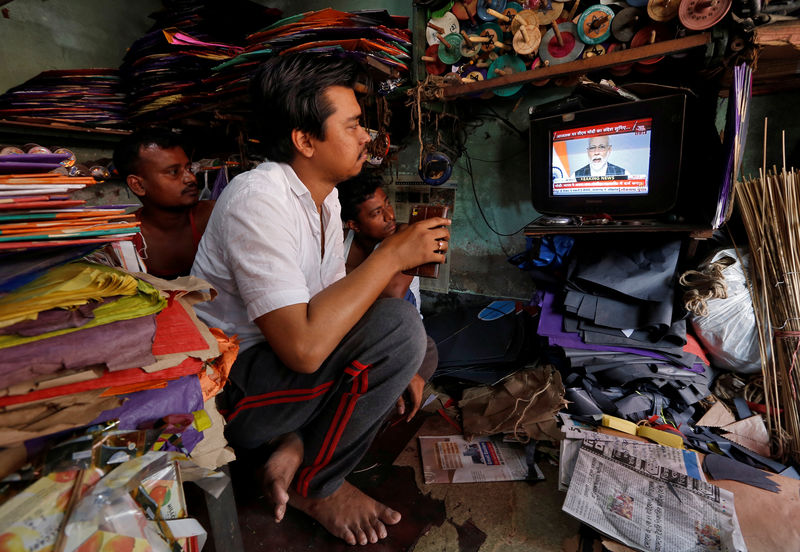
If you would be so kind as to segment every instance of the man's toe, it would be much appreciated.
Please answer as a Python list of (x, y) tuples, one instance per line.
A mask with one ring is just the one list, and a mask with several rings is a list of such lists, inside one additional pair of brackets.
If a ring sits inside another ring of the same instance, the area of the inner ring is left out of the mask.
[(380, 520), (384, 523), (390, 525), (396, 524), (400, 521), (401, 517), (400, 513), (390, 508), (386, 507), (382, 512), (380, 516)]

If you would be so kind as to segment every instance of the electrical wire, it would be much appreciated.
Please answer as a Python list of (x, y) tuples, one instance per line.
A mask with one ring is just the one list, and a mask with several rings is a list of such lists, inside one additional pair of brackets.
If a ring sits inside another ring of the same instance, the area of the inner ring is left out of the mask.
[(506, 233), (500, 232), (493, 227), (488, 220), (479, 201), (476, 190), (472, 166), (471, 158), (465, 150), (464, 155), (467, 161), (467, 167), (463, 169), (469, 174), (470, 178), (471, 186), (476, 205), (485, 223), (490, 230), (498, 236), (507, 237), (513, 236), (524, 230), (530, 223), (527, 223), (512, 233)]
[(527, 140), (528, 132), (520, 129), (516, 126), (507, 118), (502, 116), (492, 107), (487, 105), (488, 106), (482, 106), (490, 111), (491, 115), (488, 115), (484, 113), (476, 113), (476, 116), (483, 117), (489, 116), (494, 118), (503, 123), (512, 130), (520, 136), (523, 140)]

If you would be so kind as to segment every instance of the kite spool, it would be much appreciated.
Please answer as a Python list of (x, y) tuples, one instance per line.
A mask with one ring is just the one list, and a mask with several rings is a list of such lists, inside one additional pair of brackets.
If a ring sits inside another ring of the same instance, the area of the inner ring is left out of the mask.
[(599, 4), (586, 8), (579, 18), (577, 25), (577, 33), (582, 42), (589, 45), (598, 44), (607, 40), (611, 34), (611, 27), (615, 14), (609, 7)]
[(732, 4), (732, 0), (683, 0), (680, 4), (678, 11), (680, 21), (688, 30), (704, 30), (712, 27), (722, 20), (730, 9)]
[(513, 23), (513, 21), (518, 13), (523, 10), (522, 6), (516, 2), (507, 2), (506, 7), (503, 11), (504, 15), (509, 18), (508, 28), (503, 29), (507, 31), (511, 31), (511, 26)]
[[(613, 76), (624, 76), (629, 74), (632, 72), (634, 64), (632, 63), (627, 63), (625, 64), (620, 64), (610, 67), (609, 70)], [(627, 48), (625, 44), (615, 43), (611, 43), (606, 50), (607, 53), (610, 53), (623, 50)]]
[(611, 25), (611, 30), (612, 34), (617, 41), (624, 43), (630, 42), (637, 31), (644, 23), (644, 14), (640, 9), (630, 7), (622, 10), (613, 18)]
[(497, 48), (504, 46), (502, 41), (503, 37), (503, 32), (499, 25), (495, 23), (486, 23), (480, 27), (480, 36), (489, 39), (482, 43), (481, 48), (482, 51), (487, 54), (492, 52)]
[(539, 49), (539, 55), (543, 62), (548, 62), (552, 65), (574, 61), (580, 57), (584, 48), (584, 43), (578, 40), (577, 30), (576, 25), (570, 22), (564, 22), (553, 26), (544, 36), (542, 40), (542, 44)]
[(516, 52), (521, 55), (532, 55), (538, 50), (541, 40), (541, 34), (537, 25), (522, 25), (519, 30), (514, 36), (512, 44), (515, 51)]
[(587, 45), (582, 54), (582, 59), (588, 59), (595, 56), (604, 55), (606, 52), (606, 48), (601, 44), (595, 44), (591, 45)]
[(657, 22), (665, 22), (669, 21), (678, 15), (680, 0), (649, 0), (647, 6), (647, 13), (651, 19)]
[[(542, 61), (538, 56), (532, 63), (530, 69), (534, 70), (545, 67), (549, 67), (549, 61)], [(550, 81), (550, 79), (539, 80), (531, 81), (531, 85), (539, 87), (547, 85)]]
[(462, 30), (461, 35), (463, 39), (461, 43), (460, 50), (461, 56), (470, 59), (475, 57), (481, 52), (481, 44), (472, 38), (480, 38), (478, 37), (470, 37), (466, 32)]
[(439, 59), (438, 52), (439, 44), (432, 44), (426, 49), (424, 55), (420, 58), (425, 64), (426, 71), (432, 75), (442, 75), (447, 71), (448, 67)]
[(451, 11), (459, 21), (468, 21), (474, 24), (477, 11), (477, 6), (478, 0), (462, 0), (454, 3)]
[(540, 0), (540, 4), (538, 9), (533, 10), (536, 16), (539, 25), (544, 26), (548, 25), (557, 19), (563, 11), (564, 3), (555, 3), (549, 2), (546, 4)]
[(441, 185), (449, 179), (452, 173), (453, 166), (451, 161), (448, 156), (441, 152), (435, 151), (431, 151), (423, 156), (419, 173), (422, 180), (427, 184), (433, 186)]
[(512, 19), (510, 28), (512, 35), (517, 33), (521, 25), (539, 25), (536, 13), (532, 10), (528, 9), (517, 12), (516, 16)]
[[(498, 18), (493, 14), (498, 12), (502, 13), (506, 6), (506, 0), (478, 0), (477, 10), (477, 14), (480, 19), (487, 22), (493, 22)], [(489, 10), (491, 10), (492, 14)]]
[[(518, 57), (513, 55), (502, 55), (495, 60), (491, 65), (487, 74), (487, 78), (491, 79), (525, 71), (526, 69), (524, 62)], [(501, 87), (494, 90), (495, 95), (505, 97), (512, 96), (521, 90), (524, 85), (520, 83)]]
[[(670, 34), (663, 25), (648, 25), (639, 30), (634, 36), (631, 42), (631, 48), (636, 48), (671, 38)], [(638, 61), (634, 67), (641, 72), (650, 73), (656, 70), (655, 64), (662, 60), (664, 55)]]
[(444, 64), (449, 65), (455, 64), (462, 57), (461, 50), (463, 39), (461, 35), (453, 33), (439, 39), (440, 41), (437, 52), (439, 58)]
[(449, 34), (460, 32), (460, 25), (458, 19), (450, 12), (446, 12), (442, 17), (436, 18), (432, 18), (428, 21), (426, 29), (426, 40), (428, 45), (439, 44), (438, 34), (445, 36)]

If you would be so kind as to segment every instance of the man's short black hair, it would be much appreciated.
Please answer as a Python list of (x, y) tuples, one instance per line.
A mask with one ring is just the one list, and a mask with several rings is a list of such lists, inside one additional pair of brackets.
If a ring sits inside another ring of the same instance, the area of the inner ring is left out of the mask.
[(338, 191), (341, 208), (341, 217), (343, 221), (357, 220), (358, 211), (361, 204), (373, 196), (378, 188), (383, 186), (383, 182), (379, 175), (372, 174), (372, 171), (362, 171), (360, 174), (341, 183), (336, 186)]
[(358, 62), (348, 58), (329, 54), (318, 54), (305, 52), (276, 56), (263, 64), (251, 81), (250, 88), (253, 110), (256, 116), (264, 152), (270, 161), (289, 163), (293, 160), (295, 152), (291, 139), (291, 132), (296, 129), (306, 132), (319, 139), (324, 139), (324, 123), (335, 109), (323, 94), (330, 86), (341, 86), (353, 89), (357, 83), (367, 78)]
[(183, 141), (179, 135), (169, 130), (158, 128), (145, 128), (137, 131), (122, 139), (117, 146), (113, 154), (114, 167), (122, 179), (126, 179), (129, 174), (137, 174), (140, 150), (152, 146), (156, 146), (163, 149), (170, 149), (176, 147), (183, 147)]

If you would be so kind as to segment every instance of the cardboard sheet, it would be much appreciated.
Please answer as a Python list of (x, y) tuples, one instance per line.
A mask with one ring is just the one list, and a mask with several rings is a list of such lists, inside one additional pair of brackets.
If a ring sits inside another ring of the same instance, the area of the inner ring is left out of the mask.
[(34, 403), (0, 410), (0, 447), (7, 447), (21, 443), (27, 440), (82, 426), (89, 423), (103, 411), (119, 406), (121, 399), (117, 397), (99, 398), (100, 390), (94, 390), (67, 396), (57, 397)]

